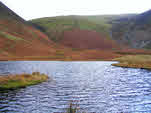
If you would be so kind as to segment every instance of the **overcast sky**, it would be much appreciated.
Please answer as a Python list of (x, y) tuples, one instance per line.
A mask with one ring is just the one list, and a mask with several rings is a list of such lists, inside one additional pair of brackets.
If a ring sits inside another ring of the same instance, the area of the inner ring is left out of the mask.
[(88, 15), (115, 14), (135, 13), (141, 13), (150, 9), (151, 9), (151, 0), (1, 0), (2, 2), (15, 12), (22, 17), (27, 20), (36, 18), (45, 17), (55, 16), (64, 15)]

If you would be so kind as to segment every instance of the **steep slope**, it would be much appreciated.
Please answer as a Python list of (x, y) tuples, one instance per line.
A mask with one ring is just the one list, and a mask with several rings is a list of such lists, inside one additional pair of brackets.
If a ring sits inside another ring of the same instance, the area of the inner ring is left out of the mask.
[(30, 25), (23, 19), (20, 17), (6, 6), (1, 2), (0, 3), (0, 56), (26, 56), (41, 55), (45, 55), (52, 54), (55, 52), (54, 43), (43, 33), (36, 29)]
[(148, 11), (143, 13), (130, 18), (125, 18), (117, 20), (113, 22), (112, 33), (112, 35), (113, 39), (117, 40), (120, 43), (122, 43), (126, 45), (129, 45), (134, 48), (146, 48), (150, 49), (151, 47), (151, 10)]
[(19, 16), (6, 6), (0, 1), (0, 17), (1, 21), (3, 18), (3, 20), (6, 19), (11, 21), (12, 20), (20, 21), (25, 23), (25, 20)]

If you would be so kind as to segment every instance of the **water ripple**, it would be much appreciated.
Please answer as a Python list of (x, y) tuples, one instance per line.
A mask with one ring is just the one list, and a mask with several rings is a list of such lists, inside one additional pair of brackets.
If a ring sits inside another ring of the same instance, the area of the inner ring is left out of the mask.
[(151, 72), (146, 70), (140, 69), (135, 69), (115, 67), (111, 66), (112, 62), (64, 62), (30, 61), (17, 61), (15, 62), (0, 62), (0, 74), (6, 75), (7, 74), (13, 74), (25, 72), (27, 73), (31, 73), (34, 71), (39, 71), (42, 73), (46, 73), (52, 77), (54, 81), (50, 81), (37, 85), (31, 86), (26, 88), (13, 91), (6, 92), (4, 93), (0, 93), (0, 112), (5, 113), (45, 113), (64, 112), (70, 103), (76, 104), (81, 110), (90, 113), (94, 112), (99, 113), (118, 113), (122, 112), (127, 113), (139, 113), (143, 112), (147, 113), (151, 112)]

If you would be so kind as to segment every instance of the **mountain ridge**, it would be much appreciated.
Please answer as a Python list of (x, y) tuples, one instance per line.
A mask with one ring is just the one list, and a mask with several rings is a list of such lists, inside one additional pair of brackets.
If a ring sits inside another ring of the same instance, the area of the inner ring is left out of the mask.
[(26, 22), (23, 18), (18, 15), (4, 4), (0, 1), (0, 8), (1, 14), (0, 15), (0, 19), (9, 19), (7, 18), (8, 16), (19, 21)]
[[(56, 17), (35, 19), (31, 21), (27, 21), (22, 18), (6, 6), (0, 1), (0, 44), (1, 42), (0, 49), (0, 60), (97, 60), (102, 59), (106, 60), (121, 56), (126, 53), (131, 53), (142, 54), (145, 50), (141, 50), (131, 49), (128, 44), (123, 45), (122, 41), (118, 42), (117, 38), (113, 38), (111, 33), (112, 26), (115, 21), (113, 20), (120, 20), (124, 21), (131, 20), (135, 14), (125, 15), (120, 15), (86, 16), (62, 16)], [(149, 53), (145, 51), (145, 54)]]

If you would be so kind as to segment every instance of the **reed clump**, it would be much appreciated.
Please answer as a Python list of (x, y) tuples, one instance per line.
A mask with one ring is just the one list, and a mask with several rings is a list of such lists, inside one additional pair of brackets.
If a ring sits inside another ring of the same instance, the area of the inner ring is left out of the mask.
[(86, 112), (79, 108), (81, 107), (77, 106), (79, 105), (77, 104), (70, 103), (68, 109), (67, 107), (67, 111), (64, 113), (86, 113)]

